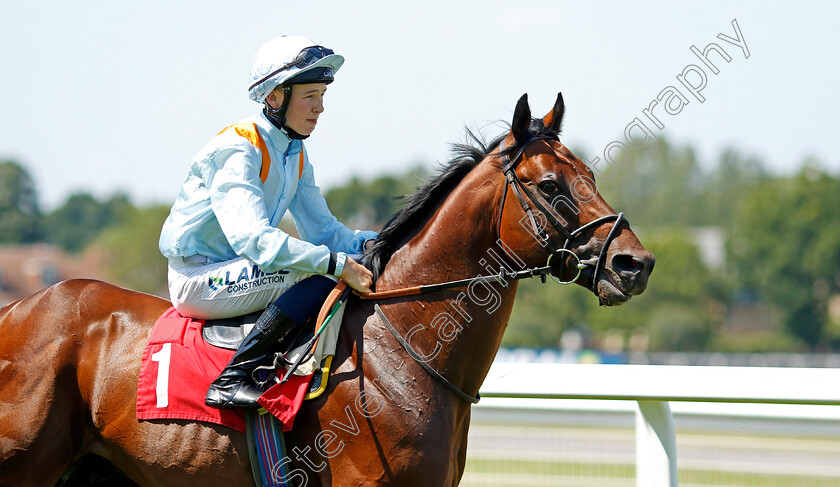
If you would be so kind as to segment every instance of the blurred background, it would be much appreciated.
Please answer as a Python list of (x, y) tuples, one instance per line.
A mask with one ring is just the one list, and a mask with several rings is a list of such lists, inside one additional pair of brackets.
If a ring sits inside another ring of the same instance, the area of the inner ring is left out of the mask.
[[(560, 90), (567, 101), (563, 140), (584, 162), (600, 158), (598, 188), (617, 211), (624, 211), (642, 240), (658, 257), (656, 273), (646, 294), (617, 309), (599, 309), (595, 298), (581, 288), (522, 283), (504, 346), (591, 351), (581, 361), (696, 361), (691, 352), (834, 352), (840, 345), (840, 154), (838, 134), (840, 39), (829, 25), (840, 7), (805, 2), (792, 13), (784, 4), (752, 2), (698, 9), (657, 2), (584, 6), (553, 2), (468, 2), (397, 5), (392, 2), (207, 2), (151, 3), (140, 5), (94, 2), (9, 5), (3, 17), (0, 133), (0, 299), (6, 303), (68, 276), (87, 275), (165, 297), (165, 262), (156, 249), (159, 230), (195, 152), (221, 128), (260, 109), (245, 96), (251, 56), (261, 43), (281, 33), (302, 33), (344, 54), (348, 60), (327, 94), (326, 111), (314, 135), (306, 142), (320, 184), (334, 214), (353, 228), (376, 229), (401, 206), (396, 196), (410, 193), (449, 158), (449, 143), (465, 141), (464, 125), (490, 138), (502, 132), (518, 97), (527, 91), (535, 115), (546, 113)], [(623, 131), (638, 116), (656, 139), (655, 149), (635, 152), (629, 162), (606, 167), (604, 149), (613, 141), (627, 142)], [(642, 113), (669, 86), (681, 91), (686, 103), (674, 116), (654, 107), (661, 129)], [(675, 78), (690, 64), (706, 70), (702, 104)], [(702, 50), (716, 42), (731, 60), (712, 51), (707, 57), (720, 71), (714, 75), (690, 49)], [(687, 352), (676, 358), (641, 357), (633, 352)]]
[[(618, 308), (599, 308), (595, 297), (582, 288), (522, 281), (499, 360), (515, 361), (837, 367), (840, 363), (840, 153), (837, 116), (840, 109), (840, 40), (835, 27), (840, 5), (820, 2), (745, 2), (699, 6), (650, 1), (588, 5), (549, 1), (305, 2), (16, 2), (4, 7), (0, 60), (0, 306), (71, 276), (102, 279), (133, 289), (165, 296), (166, 262), (156, 249), (160, 229), (194, 153), (222, 128), (259, 110), (246, 96), (251, 55), (265, 41), (282, 33), (302, 34), (345, 55), (347, 61), (328, 91), (325, 114), (306, 146), (333, 214), (353, 228), (377, 229), (402, 205), (397, 196), (410, 193), (449, 159), (449, 144), (465, 141), (464, 125), (490, 138), (502, 132), (520, 94), (528, 92), (535, 116), (548, 112), (559, 90), (564, 94), (567, 109), (562, 140), (583, 161), (595, 161), (613, 141), (626, 142), (624, 129), (638, 116), (656, 139), (655, 150), (637, 150), (597, 186), (612, 207), (625, 213), (643, 242), (658, 258), (647, 293)], [(670, 86), (686, 98), (675, 114), (655, 108), (661, 128), (643, 114)], [(707, 77), (701, 101), (676, 79), (691, 64), (703, 69)], [(714, 42), (731, 58), (708, 54), (720, 72), (714, 75), (690, 48), (702, 50)], [(725, 40), (739, 38), (732, 21), (737, 21), (743, 48)]]

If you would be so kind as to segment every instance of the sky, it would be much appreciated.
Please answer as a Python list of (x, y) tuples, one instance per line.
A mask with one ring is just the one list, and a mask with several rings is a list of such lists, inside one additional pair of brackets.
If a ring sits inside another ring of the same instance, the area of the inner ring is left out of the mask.
[[(592, 2), (467, 0), (463, 1), (293, 1), (289, 0), (96, 2), (9, 2), (3, 6), (0, 34), (0, 159), (14, 159), (33, 176), (43, 210), (56, 209), (73, 193), (87, 192), (103, 198), (118, 192), (127, 193), (135, 204), (172, 203), (194, 154), (221, 129), (261, 109), (246, 97), (252, 55), (264, 41), (283, 34), (302, 34), (347, 58), (325, 98), (325, 111), (306, 145), (320, 186), (326, 190), (357, 176), (364, 178), (400, 173), (420, 163), (429, 166), (448, 160), (450, 143), (463, 141), (465, 125), (492, 137), (503, 131), (499, 121), (510, 121), (517, 99), (527, 92), (535, 116), (548, 113), (559, 91), (567, 104), (562, 139), (567, 146), (595, 158), (614, 141), (625, 142), (624, 129), (639, 116), (654, 136), (694, 147), (703, 165), (711, 166), (727, 146), (760, 159), (775, 173), (794, 173), (806, 157), (813, 157), (834, 174), (840, 173), (840, 36), (835, 24), (840, 15), (840, 2)], [(689, 101), (676, 114), (664, 113), (664, 103), (649, 107), (670, 86)], [(717, 75), (692, 52), (692, 45), (702, 51), (711, 43), (717, 43), (732, 60), (708, 53)], [(703, 82), (693, 65), (704, 71), (705, 85), (696, 97), (676, 78), (688, 68), (685, 81), (696, 86)], [(732, 21), (736, 21), (745, 49), (720, 38), (738, 39)], [(642, 112), (658, 114), (659, 128)]]

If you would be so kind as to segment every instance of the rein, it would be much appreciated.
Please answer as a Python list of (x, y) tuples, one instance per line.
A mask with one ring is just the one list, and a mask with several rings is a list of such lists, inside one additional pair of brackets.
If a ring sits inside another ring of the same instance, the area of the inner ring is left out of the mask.
[(393, 326), (378, 304), (375, 304), (374, 307), (380, 318), (398, 342), (415, 361), (429, 374), (448, 389), (460, 398), (472, 404), (478, 403), (480, 399), (480, 395), (472, 396), (464, 392), (435, 370), (413, 350), (410, 345), (397, 331)]
[[(601, 217), (570, 231), (561, 223), (550, 212), (516, 175), (515, 169), (521, 160), (525, 150), (532, 143), (542, 140), (558, 140), (553, 136), (529, 134), (530, 138), (523, 143), (512, 158), (504, 152), (504, 139), (499, 148), (503, 165), (502, 170), (507, 182), (502, 195), (498, 219), (497, 231), (500, 232), (508, 186), (527, 215), (534, 232), (543, 246), (548, 246), (551, 251), (544, 266), (525, 269), (508, 273), (503, 266), (497, 274), (463, 279), (433, 284), (416, 286), (378, 292), (363, 293), (353, 292), (362, 299), (369, 300), (387, 299), (425, 294), (462, 286), (477, 282), (498, 282), (507, 289), (507, 280), (516, 280), (525, 278), (538, 277), (545, 283), (547, 275), (560, 284), (571, 284), (577, 281), (583, 269), (594, 266), (591, 291), (597, 291), (598, 274), (603, 270), (603, 261), (609, 246), (618, 233), (618, 228), (621, 223), (627, 221), (622, 212)], [(473, 404), (479, 401), (480, 395), (472, 396), (459, 389), (434, 369), (416, 353), (390, 322), (378, 304), (374, 304), (374, 308), (382, 321), (397, 341), (416, 362), (430, 375), (461, 399)], [(589, 229), (595, 228), (609, 221), (614, 221), (597, 257), (583, 261), (568, 247), (573, 239)], [(551, 274), (551, 259), (556, 256), (562, 259), (564, 253), (577, 260), (577, 274), (570, 281), (562, 281)], [(563, 247), (559, 248), (552, 243), (550, 237), (543, 227), (538, 225), (532, 205), (540, 212), (556, 230), (566, 238)]]
[(427, 285), (422, 285), (378, 292), (362, 293), (354, 292), (360, 299), (371, 300), (386, 299), (424, 294), (430, 293), (471, 284), (473, 282), (481, 282), (486, 283), (495, 282), (499, 282), (503, 287), (507, 287), (507, 280), (517, 280), (525, 278), (539, 277), (545, 282), (545, 277), (551, 275), (551, 266), (547, 265), (542, 267), (529, 268), (522, 270), (513, 272), (509, 272), (501, 267), (499, 273), (487, 276), (481, 276)]

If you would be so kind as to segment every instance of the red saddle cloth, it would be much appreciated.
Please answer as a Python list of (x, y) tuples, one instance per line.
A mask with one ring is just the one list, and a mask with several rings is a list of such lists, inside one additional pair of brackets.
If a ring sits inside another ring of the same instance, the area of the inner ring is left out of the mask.
[[(136, 413), (138, 420), (161, 419), (180, 419), (210, 422), (245, 432), (244, 414), (238, 409), (218, 409), (206, 406), (204, 400), (208, 387), (230, 361), (235, 351), (212, 346), (203, 340), (201, 331), (204, 321), (182, 316), (172, 306), (156, 321), (143, 354), (138, 384)], [(264, 393), (259, 402), (282, 422), (284, 432), (289, 430), (303, 400), (312, 376), (293, 376), (286, 384), (273, 386)]]

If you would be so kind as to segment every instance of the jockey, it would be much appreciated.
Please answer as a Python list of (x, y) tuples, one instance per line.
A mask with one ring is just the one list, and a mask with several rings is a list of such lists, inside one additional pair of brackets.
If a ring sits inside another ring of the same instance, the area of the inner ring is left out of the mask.
[[(163, 226), (159, 244), (162, 254), (168, 258), (168, 286), (173, 305), (183, 315), (203, 319), (226, 318), (264, 310), (252, 332), (248, 335), (220, 376), (210, 385), (205, 403), (216, 408), (254, 407), (261, 392), (253, 383), (252, 371), (269, 360), (278, 342), (313, 317), (339, 277), (359, 292), (369, 292), (373, 274), (355, 260), (377, 236), (375, 232), (352, 230), (335, 220), (317, 186), (303, 141), (312, 133), (323, 110), (323, 97), (345, 58), (301, 36), (283, 36), (265, 43), (256, 53), (250, 75), (249, 98), (263, 105), (261, 112), (220, 132), (195, 156), (170, 213)], [(291, 213), (301, 239), (293, 237), (276, 227), (287, 210)]]

